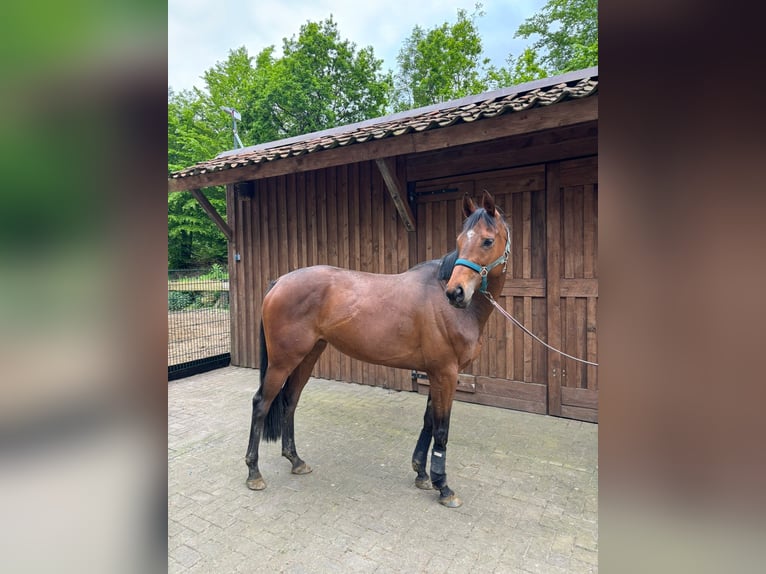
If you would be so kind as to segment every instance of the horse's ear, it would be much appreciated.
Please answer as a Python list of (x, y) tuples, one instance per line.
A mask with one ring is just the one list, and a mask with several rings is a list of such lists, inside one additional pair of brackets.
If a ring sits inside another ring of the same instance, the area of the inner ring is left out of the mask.
[(463, 200), (463, 210), (465, 217), (469, 217), (476, 210), (476, 206), (472, 199), (470, 198), (468, 194), (465, 194)]
[(483, 201), (483, 206), (487, 213), (493, 217), (496, 215), (496, 208), (494, 199), (490, 193), (485, 189), (483, 192), (482, 203)]

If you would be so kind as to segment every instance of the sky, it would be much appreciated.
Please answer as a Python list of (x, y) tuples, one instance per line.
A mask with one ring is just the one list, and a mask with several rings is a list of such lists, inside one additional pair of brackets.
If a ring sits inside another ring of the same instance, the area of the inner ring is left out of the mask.
[[(447, 22), (452, 25), (457, 19), (457, 10), (463, 8), (469, 15), (474, 12), (475, 0), (195, 0), (168, 0), (168, 84), (176, 91), (205, 86), (201, 76), (218, 62), (226, 60), (230, 50), (244, 46), (253, 58), (266, 47), (274, 45), (279, 56), (284, 38), (297, 37), (300, 27), (308, 21), (318, 22), (332, 15), (338, 26), (340, 37), (355, 43), (358, 49), (371, 45), (377, 58), (384, 60), (383, 70), (397, 71), (396, 57), (405, 40), (417, 24), (426, 31)], [(515, 31), (522, 22), (540, 10), (547, 0), (482, 0), (484, 14), (477, 22), (485, 56), (496, 66), (505, 66), (508, 54), (518, 55), (532, 40), (513, 39)]]

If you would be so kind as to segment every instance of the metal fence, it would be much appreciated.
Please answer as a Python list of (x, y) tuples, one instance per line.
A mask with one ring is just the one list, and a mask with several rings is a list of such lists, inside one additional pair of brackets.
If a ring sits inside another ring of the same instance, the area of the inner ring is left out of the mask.
[(230, 327), (228, 274), (225, 266), (216, 265), (208, 269), (169, 270), (168, 275), (168, 379), (171, 380), (227, 365), (230, 361)]

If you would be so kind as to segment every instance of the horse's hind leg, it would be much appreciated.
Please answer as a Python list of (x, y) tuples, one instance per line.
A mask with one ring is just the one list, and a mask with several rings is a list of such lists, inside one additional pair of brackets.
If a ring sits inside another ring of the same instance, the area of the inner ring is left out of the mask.
[(311, 374), (313, 367), (326, 346), (326, 341), (320, 340), (311, 351), (296, 368), (290, 376), (282, 391), (284, 395), (284, 404), (285, 408), (282, 429), (282, 455), (292, 463), (292, 474), (308, 474), (313, 470), (301, 459), (296, 451), (294, 433), (294, 416), (300, 396)]
[(427, 467), (427, 457), (433, 434), (433, 411), (430, 391), (429, 393), (424, 418), (424, 423), (413, 454), (412, 463), (413, 470), (417, 473), (415, 484), (418, 488), (425, 489), (431, 489), (432, 487), (430, 479), (426, 471)]
[(258, 468), (259, 446), (264, 430), (264, 422), (272, 404), (279, 393), (288, 373), (284, 370), (275, 369), (270, 366), (266, 369), (262, 368), (265, 372), (260, 387), (253, 397), (252, 406), (252, 412), (249, 441), (245, 460), (248, 467), (248, 476), (246, 484), (251, 490), (262, 490), (267, 487)]

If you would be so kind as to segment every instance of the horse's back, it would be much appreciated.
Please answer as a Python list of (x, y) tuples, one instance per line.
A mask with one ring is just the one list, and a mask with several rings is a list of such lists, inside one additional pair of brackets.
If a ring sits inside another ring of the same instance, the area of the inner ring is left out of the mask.
[(373, 363), (404, 368), (422, 368), (422, 354), (425, 333), (432, 339), (438, 339), (438, 333), (433, 331), (433, 325), (444, 322), (434, 320), (433, 314), (443, 312), (450, 314), (454, 312), (447, 303), (437, 279), (438, 262), (427, 262), (400, 274), (375, 274), (322, 265), (298, 269), (282, 276), (267, 294), (262, 306), (265, 330), (285, 334), (284, 339), (311, 337), (324, 340), (350, 356)]

